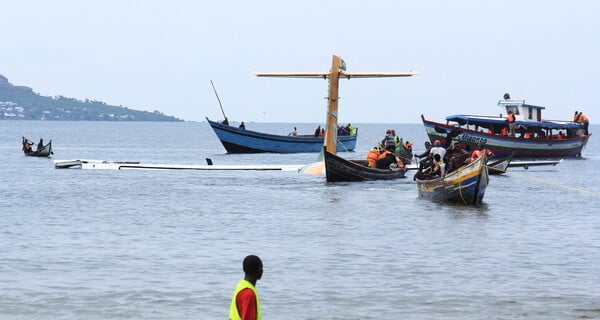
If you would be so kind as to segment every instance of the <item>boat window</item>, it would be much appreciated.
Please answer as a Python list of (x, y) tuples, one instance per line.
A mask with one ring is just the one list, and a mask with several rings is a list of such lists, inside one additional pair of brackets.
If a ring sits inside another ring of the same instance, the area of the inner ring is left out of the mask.
[(506, 106), (506, 110), (508, 114), (509, 111), (512, 111), (515, 115), (519, 115), (519, 108), (516, 106)]
[(532, 119), (533, 117), (533, 110), (530, 106), (528, 109), (528, 119)]

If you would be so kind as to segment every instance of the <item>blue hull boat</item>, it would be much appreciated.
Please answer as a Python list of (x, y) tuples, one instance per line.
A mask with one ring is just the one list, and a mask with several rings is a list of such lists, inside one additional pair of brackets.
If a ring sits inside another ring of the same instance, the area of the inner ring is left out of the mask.
[[(312, 135), (301, 135), (297, 136), (279, 135), (265, 133), (234, 127), (210, 120), (206, 118), (210, 125), (228, 153), (261, 153), (265, 152), (276, 153), (295, 153), (320, 152), (324, 144), (324, 137), (315, 137)], [(354, 151), (356, 144), (357, 135), (346, 135), (337, 137), (337, 149), (341, 151)]]

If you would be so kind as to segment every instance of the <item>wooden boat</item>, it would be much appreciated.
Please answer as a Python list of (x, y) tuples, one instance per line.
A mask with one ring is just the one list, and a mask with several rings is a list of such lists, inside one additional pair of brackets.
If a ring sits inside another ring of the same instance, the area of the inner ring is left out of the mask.
[(33, 144), (31, 141), (24, 137), (22, 137), (23, 141), (22, 140), (22, 145), (23, 145), (22, 149), (25, 155), (25, 156), (46, 157), (50, 157), (53, 155), (52, 146), (52, 142), (51, 140), (40, 149), (34, 151), (31, 147)]
[(417, 183), (419, 197), (428, 199), (438, 202), (454, 202), (466, 204), (478, 204), (482, 201), (489, 180), (487, 166), (486, 167), (487, 155), (483, 155), (474, 161), (461, 167), (454, 171), (449, 173), (444, 177), (440, 177), (429, 180), (414, 179)]
[(488, 171), (490, 175), (497, 175), (505, 173), (510, 164), (512, 160), (512, 154), (511, 156), (494, 160), (487, 163)]
[(324, 149), (324, 155), (326, 178), (327, 182), (356, 181), (379, 180), (391, 180), (405, 177), (406, 169), (404, 168), (386, 169), (369, 168), (366, 160), (351, 160), (345, 159)]
[[(263, 152), (282, 153), (295, 153), (320, 152), (324, 144), (324, 137), (316, 137), (313, 135), (296, 135), (298, 136), (269, 134), (240, 128), (213, 121), (207, 118), (208, 122), (228, 153), (259, 153)], [(353, 151), (356, 145), (357, 135), (345, 135), (337, 136), (337, 148), (346, 151)]]
[(515, 116), (515, 136), (509, 134), (505, 135), (503, 133), (509, 126), (506, 116), (453, 115), (446, 117), (446, 123), (440, 123), (427, 120), (421, 115), (428, 137), (432, 141), (439, 140), (444, 145), (449, 145), (452, 138), (463, 148), (467, 146), (471, 147), (483, 144), (499, 157), (507, 157), (512, 154), (514, 158), (559, 158), (580, 156), (591, 134), (586, 136), (583, 124), (570, 121), (542, 120), (541, 112), (545, 107), (526, 104), (524, 100), (512, 100), (508, 99), (500, 100), (498, 104), (506, 114), (512, 111)]

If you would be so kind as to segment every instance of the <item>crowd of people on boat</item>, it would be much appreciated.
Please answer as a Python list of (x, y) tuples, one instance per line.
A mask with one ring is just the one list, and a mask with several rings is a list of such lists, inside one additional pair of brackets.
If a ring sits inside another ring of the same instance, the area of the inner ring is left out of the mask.
[(372, 168), (383, 169), (405, 168), (405, 166), (411, 162), (412, 154), (412, 143), (409, 141), (404, 142), (396, 133), (394, 129), (387, 129), (384, 137), (380, 143), (379, 143), (367, 153), (367, 165)]
[[(338, 136), (341, 136), (356, 135), (358, 130), (349, 123), (345, 126), (338, 126), (337, 133)], [(314, 137), (324, 137), (325, 135), (325, 130), (323, 127), (322, 129), (320, 125), (315, 129), (314, 133)]]
[(414, 153), (414, 157), (419, 158), (419, 167), (413, 179), (428, 180), (443, 177), (463, 166), (473, 162), (485, 154), (488, 159), (494, 156), (493, 152), (482, 144), (476, 146), (472, 149), (468, 146), (462, 148), (458, 143), (451, 143), (448, 148), (444, 148), (439, 140), (434, 140), (433, 146), (429, 141), (425, 142), (425, 151), (419, 154)]

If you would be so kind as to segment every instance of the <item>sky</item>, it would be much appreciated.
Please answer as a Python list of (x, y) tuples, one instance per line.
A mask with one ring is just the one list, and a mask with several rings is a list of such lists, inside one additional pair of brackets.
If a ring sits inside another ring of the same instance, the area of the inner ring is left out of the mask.
[(600, 116), (600, 1), (507, 0), (403, 1), (308, 0), (296, 1), (257, 0), (252, 1), (72, 0), (4, 1), (0, 13), (0, 71), (13, 85), (24, 85), (43, 95), (97, 100), (138, 110), (157, 111), (189, 121), (204, 121), (205, 117), (222, 120), (223, 115), (210, 82), (214, 83), (226, 115), (231, 121), (305, 123), (325, 123), (328, 82), (322, 79), (256, 78), (251, 72), (286, 72), (329, 71), (333, 54), (343, 57), (349, 72), (370, 71), (404, 72), (417, 70), (422, 74), (412, 78), (340, 79), (339, 122), (344, 123), (421, 123), (421, 115), (439, 122), (454, 114), (497, 115), (502, 111), (496, 104), (505, 93), (534, 105), (546, 106), (542, 117), (549, 119), (571, 119), (574, 111), (583, 111), (593, 124)]

